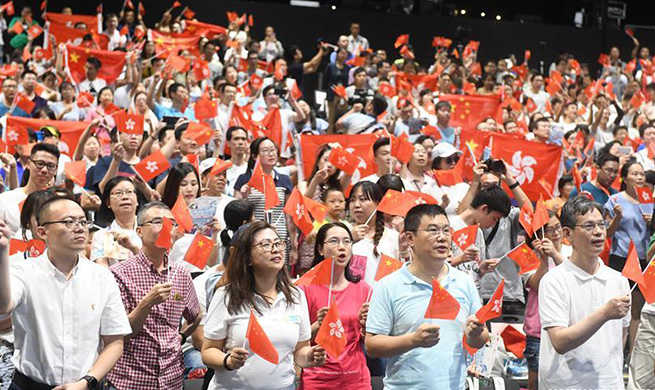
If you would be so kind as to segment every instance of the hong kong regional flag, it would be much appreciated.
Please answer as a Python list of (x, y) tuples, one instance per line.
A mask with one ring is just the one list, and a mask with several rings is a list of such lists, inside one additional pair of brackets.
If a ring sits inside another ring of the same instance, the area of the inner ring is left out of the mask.
[(504, 160), (508, 167), (508, 172), (521, 184), (521, 188), (532, 201), (537, 201), (542, 194), (545, 198), (550, 197), (538, 182), (542, 178), (554, 188), (556, 184), (559, 169), (561, 164), (562, 148), (556, 145), (549, 145), (536, 142), (517, 139), (510, 136), (493, 134), (492, 157), (496, 159)]

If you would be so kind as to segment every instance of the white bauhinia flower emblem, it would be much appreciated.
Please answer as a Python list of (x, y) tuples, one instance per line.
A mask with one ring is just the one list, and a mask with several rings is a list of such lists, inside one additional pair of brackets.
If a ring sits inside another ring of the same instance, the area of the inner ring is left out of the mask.
[(14, 142), (18, 140), (19, 134), (14, 131), (10, 131), (7, 136), (10, 141)]
[(531, 156), (522, 157), (522, 151), (518, 151), (513, 154), (512, 160), (512, 165), (509, 165), (508, 168), (510, 173), (521, 185), (525, 182), (530, 183), (534, 180), (534, 171), (532, 166), (538, 164), (535, 158)]
[(156, 161), (150, 161), (146, 163), (148, 164), (147, 165), (145, 169), (152, 173), (153, 172), (157, 171), (159, 169)]
[(337, 161), (340, 166), (343, 166), (347, 164), (348, 162), (347, 158), (343, 156), (342, 156), (338, 158), (338, 161)]
[(416, 205), (425, 204), (426, 202), (422, 197), (418, 197), (415, 201), (415, 203)]
[(300, 219), (304, 214), (304, 205), (302, 205), (298, 204), (295, 211), (297, 218)]
[(643, 193), (643, 198), (645, 201), (649, 201), (650, 199), (650, 195), (646, 192)]
[(531, 217), (530, 214), (524, 214), (525, 217), (524, 217), (527, 224), (531, 225), (532, 223)]
[(340, 319), (335, 322), (333, 322), (329, 323), (330, 331), (330, 336), (335, 336), (338, 338), (342, 338), (345, 331), (340, 320)]
[(492, 311), (497, 312), (495, 313), (500, 313), (501, 311), (502, 304), (502, 300), (496, 299), (498, 300), (494, 300), (494, 305), (492, 309)]
[(468, 235), (467, 234), (463, 234), (457, 239), (458, 244), (460, 247), (460, 248), (464, 246), (468, 239)]
[(129, 120), (125, 122), (125, 126), (127, 130), (134, 130), (134, 127), (136, 124), (137, 123), (130, 118), (131, 119), (127, 119)]

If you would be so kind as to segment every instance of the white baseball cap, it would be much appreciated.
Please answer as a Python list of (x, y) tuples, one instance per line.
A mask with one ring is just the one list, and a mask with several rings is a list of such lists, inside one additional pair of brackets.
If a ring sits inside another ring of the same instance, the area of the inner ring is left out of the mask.
[(445, 142), (439, 142), (432, 150), (432, 160), (438, 157), (445, 158), (451, 156), (455, 154), (462, 154), (463, 152), (455, 148), (452, 144)]
[(199, 167), (200, 172), (198, 173), (201, 175), (206, 171), (214, 166), (216, 159), (216, 158), (211, 157), (213, 158), (208, 158), (200, 162)]

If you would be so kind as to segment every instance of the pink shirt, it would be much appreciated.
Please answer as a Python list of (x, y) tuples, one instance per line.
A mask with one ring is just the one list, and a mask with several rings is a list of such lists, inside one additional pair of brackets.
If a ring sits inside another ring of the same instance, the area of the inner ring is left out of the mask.
[[(332, 299), (337, 305), (343, 326), (346, 332), (347, 342), (346, 349), (337, 362), (328, 356), (325, 366), (303, 369), (300, 384), (300, 389), (323, 390), (362, 390), (371, 389), (370, 373), (367, 367), (363, 347), (363, 340), (360, 334), (361, 329), (358, 316), (361, 307), (366, 300), (370, 289), (369, 285), (362, 280), (358, 283), (351, 283), (342, 291), (332, 291)], [(328, 285), (310, 285), (301, 287), (306, 294), (311, 324), (316, 322), (318, 310), (327, 306), (328, 296)]]
[[(94, 130), (101, 144), (102, 152), (102, 156), (107, 156), (111, 155), (110, 142), (109, 130), (102, 126), (98, 126), (94, 128)], [(102, 107), (100, 105), (94, 109), (89, 110), (85, 119), (85, 120), (89, 122), (94, 120), (97, 118), (104, 117), (105, 124), (111, 129), (115, 126), (115, 122), (114, 117), (109, 115), (105, 115)]]

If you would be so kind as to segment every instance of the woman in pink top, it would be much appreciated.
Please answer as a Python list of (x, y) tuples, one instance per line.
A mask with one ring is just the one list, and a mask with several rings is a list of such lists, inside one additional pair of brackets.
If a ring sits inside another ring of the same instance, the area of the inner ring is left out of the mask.
[(536, 237), (532, 244), (541, 261), (538, 269), (523, 275), (528, 294), (524, 322), (524, 330), (526, 334), (526, 348), (524, 354), (528, 362), (528, 389), (533, 390), (537, 389), (540, 338), (541, 334), (541, 325), (538, 304), (538, 291), (541, 278), (551, 269), (560, 264), (571, 255), (572, 251), (570, 246), (562, 244), (562, 227), (556, 214), (549, 210), (549, 220), (543, 231), (546, 238), (542, 238), (542, 230), (540, 229), (535, 233)]
[[(362, 344), (368, 304), (366, 301), (370, 290), (369, 285), (352, 274), (349, 268), (352, 252), (352, 236), (348, 228), (342, 222), (332, 222), (321, 227), (316, 236), (313, 267), (330, 256), (335, 260), (333, 277), (331, 301), (336, 303), (347, 340), (345, 350), (337, 360), (328, 356), (325, 366), (303, 369), (300, 381), (300, 389), (313, 390), (362, 390), (371, 389), (371, 381)], [(307, 298), (312, 334), (312, 343), (327, 312), (329, 285), (310, 285), (302, 287)]]
[(97, 107), (89, 109), (85, 120), (91, 122), (97, 118), (102, 118), (103, 121), (93, 130), (101, 144), (102, 155), (111, 155), (110, 144), (110, 137), (109, 132), (115, 125), (115, 121), (113, 116), (110, 116), (118, 109), (113, 103), (114, 95), (112, 89), (109, 87), (104, 87), (97, 93)]

